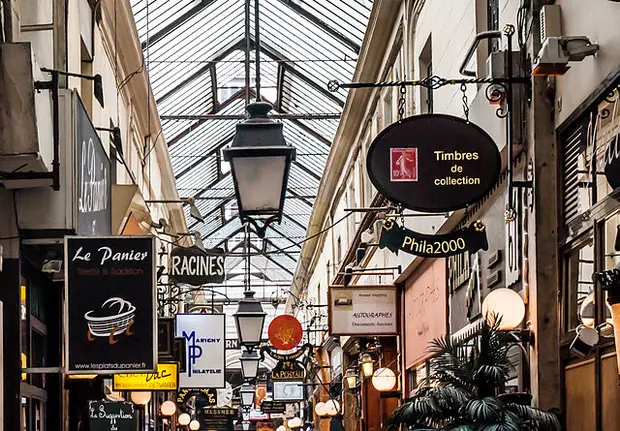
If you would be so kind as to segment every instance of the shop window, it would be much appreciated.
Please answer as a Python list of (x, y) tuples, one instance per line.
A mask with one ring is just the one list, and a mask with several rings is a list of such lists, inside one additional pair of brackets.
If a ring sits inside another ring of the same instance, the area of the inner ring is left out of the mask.
[(619, 138), (620, 128), (620, 102), (619, 91), (616, 86), (603, 100), (581, 116), (574, 124), (562, 131), (559, 135), (562, 151), (561, 170), (562, 168), (563, 214), (564, 221), (568, 224), (610, 194), (612, 190), (605, 175), (606, 158), (613, 157), (620, 154)]
[(594, 326), (594, 284), (592, 280), (592, 275), (594, 271), (594, 247), (592, 241), (590, 240), (567, 253), (564, 259), (564, 278), (566, 301), (565, 299), (566, 308), (565, 329), (568, 331), (575, 328), (581, 324), (588, 326)]

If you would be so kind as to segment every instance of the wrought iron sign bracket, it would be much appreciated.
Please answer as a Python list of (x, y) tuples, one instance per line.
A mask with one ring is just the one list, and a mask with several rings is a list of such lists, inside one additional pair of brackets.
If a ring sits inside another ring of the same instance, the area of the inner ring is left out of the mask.
[[(533, 180), (513, 181), (513, 171), (512, 162), (514, 158), (513, 140), (514, 120), (512, 111), (513, 85), (518, 84), (524, 85), (531, 91), (531, 76), (513, 76), (513, 39), (515, 32), (515, 25), (508, 24), (500, 31), (492, 31), (479, 33), (475, 38), (458, 72), (470, 78), (445, 78), (436, 75), (432, 75), (420, 80), (383, 81), (377, 82), (357, 82), (341, 83), (336, 80), (329, 81), (327, 87), (329, 91), (335, 92), (342, 89), (396, 87), (419, 86), (433, 90), (450, 85), (458, 85), (489, 84), (485, 93), (488, 100), (495, 103), (505, 103), (505, 110), (502, 106), (495, 112), (499, 118), (506, 118), (506, 137), (508, 157), (507, 171), (508, 193), (508, 202), (506, 210), (506, 222), (510, 221), (507, 216), (515, 212), (514, 205), (513, 188), (533, 188)], [(505, 77), (497, 78), (481, 78), (475, 77), (475, 71), (466, 70), (465, 68), (481, 40), (496, 38), (501, 39), (503, 35), (506, 39), (506, 48)], [(501, 91), (497, 89), (497, 85), (501, 87)]]

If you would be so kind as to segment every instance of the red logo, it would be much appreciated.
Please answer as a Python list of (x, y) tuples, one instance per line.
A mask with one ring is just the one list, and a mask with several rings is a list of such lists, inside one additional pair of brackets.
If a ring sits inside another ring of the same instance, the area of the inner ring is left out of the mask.
[(418, 153), (417, 148), (391, 148), (390, 158), (391, 172), (391, 181), (396, 182), (411, 182), (418, 181)]
[(290, 350), (297, 346), (301, 341), (303, 337), (303, 330), (299, 321), (293, 315), (282, 315), (275, 318), (270, 324), (268, 330), (268, 336), (272, 346), (280, 350)]

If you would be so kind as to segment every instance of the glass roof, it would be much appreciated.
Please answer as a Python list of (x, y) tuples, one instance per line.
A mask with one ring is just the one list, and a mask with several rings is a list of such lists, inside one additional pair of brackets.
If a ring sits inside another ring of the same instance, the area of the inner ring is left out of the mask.
[[(290, 283), (306, 233), (313, 204), (346, 97), (346, 90), (330, 93), (325, 86), (329, 80), (351, 81), (372, 5), (372, 0), (248, 0), (250, 13), (246, 16), (246, 0), (131, 0), (132, 6), (146, 64), (169, 151), (180, 197), (193, 197), (205, 220), (202, 224), (189, 217), (189, 208), (185, 207), (189, 230), (201, 233), (205, 247), (223, 247), (231, 254), (227, 260), (228, 280), (220, 288), (232, 298), (240, 298), (242, 294), (244, 259), (238, 255), (245, 253), (244, 229), (236, 215), (236, 203), (230, 169), (222, 156), (222, 149), (232, 142), (236, 124), (244, 118), (246, 102), (256, 100), (256, 82), (259, 77), (261, 99), (273, 103), (275, 114), (294, 114), (296, 119), (283, 119), (285, 140), (296, 148), (297, 158), (291, 168), (282, 223), (268, 228), (265, 240), (251, 240), (252, 285), (258, 296), (267, 298)], [(259, 1), (259, 40), (260, 62), (258, 74), (255, 59), (255, 1)], [(246, 17), (249, 27), (250, 86), (246, 88)]]

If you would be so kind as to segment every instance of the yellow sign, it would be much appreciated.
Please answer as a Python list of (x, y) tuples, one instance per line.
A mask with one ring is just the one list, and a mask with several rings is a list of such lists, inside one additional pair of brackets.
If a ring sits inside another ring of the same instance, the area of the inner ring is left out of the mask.
[(139, 374), (115, 374), (113, 377), (113, 389), (116, 391), (167, 391), (178, 389), (178, 364), (174, 363), (168, 364), (158, 364), (157, 369), (157, 373)]

